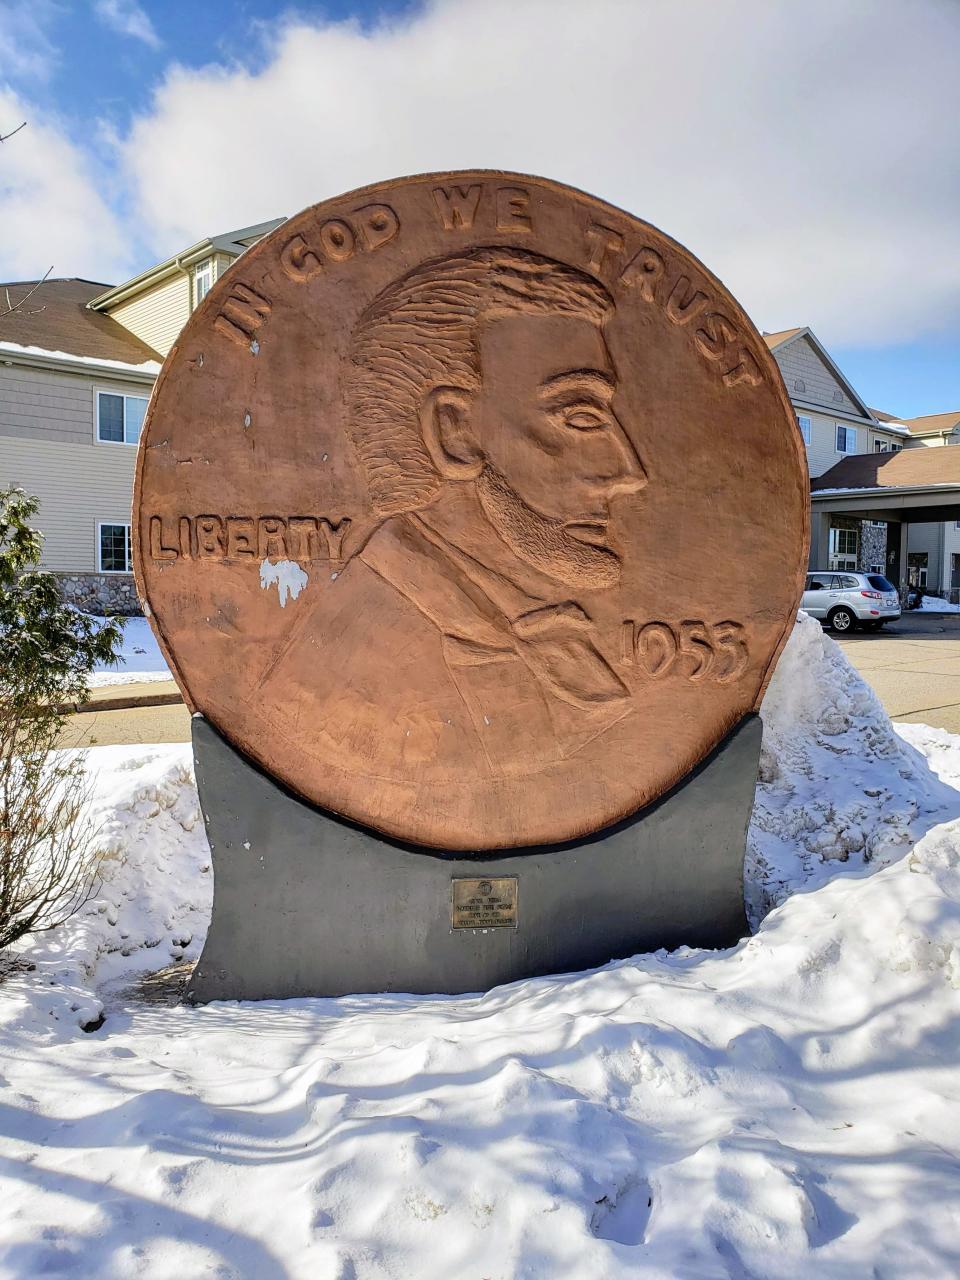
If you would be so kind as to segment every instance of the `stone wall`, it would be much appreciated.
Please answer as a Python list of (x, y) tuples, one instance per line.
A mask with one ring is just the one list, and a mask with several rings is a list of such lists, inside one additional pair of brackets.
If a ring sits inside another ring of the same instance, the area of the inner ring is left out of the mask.
[(56, 575), (59, 580), (64, 598), (71, 604), (87, 613), (99, 616), (132, 616), (143, 614), (137, 594), (133, 574), (61, 573)]
[(865, 521), (861, 523), (858, 566), (861, 572), (869, 572), (876, 566), (884, 566), (883, 570), (885, 574), (888, 563), (887, 548), (887, 525), (874, 525)]

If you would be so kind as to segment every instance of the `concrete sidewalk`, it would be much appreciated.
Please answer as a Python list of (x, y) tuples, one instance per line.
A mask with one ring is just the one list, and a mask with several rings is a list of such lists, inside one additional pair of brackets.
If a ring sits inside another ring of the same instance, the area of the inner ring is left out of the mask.
[(190, 715), (174, 680), (99, 687), (90, 691), (88, 700), (68, 718), (59, 742), (61, 747), (83, 747), (96, 745), (184, 742), (190, 741)]

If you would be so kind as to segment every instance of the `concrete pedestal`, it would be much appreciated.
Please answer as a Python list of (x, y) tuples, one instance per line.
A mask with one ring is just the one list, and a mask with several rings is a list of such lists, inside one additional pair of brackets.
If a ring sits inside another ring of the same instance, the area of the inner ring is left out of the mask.
[[(191, 1002), (337, 995), (365, 992), (457, 993), (482, 990), (525, 977), (588, 968), (643, 951), (681, 946), (726, 947), (746, 934), (742, 879), (746, 831), (754, 798), (761, 733), (759, 716), (747, 716), (703, 764), (658, 803), (614, 826), (572, 843), (487, 854), (446, 854), (393, 842), (294, 798), (239, 754), (201, 717), (193, 720), (193, 743), (199, 794), (213, 856), (214, 900), (210, 932), (185, 997)], [(496, 922), (493, 927), (470, 927), (471, 920)]]

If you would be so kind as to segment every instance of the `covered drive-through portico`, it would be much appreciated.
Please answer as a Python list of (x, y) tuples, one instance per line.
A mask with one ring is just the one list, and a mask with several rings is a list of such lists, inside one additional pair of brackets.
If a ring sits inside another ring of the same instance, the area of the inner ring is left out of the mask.
[(887, 525), (885, 573), (904, 597), (908, 583), (908, 534), (910, 525), (960, 520), (960, 447), (915, 447), (898, 452), (848, 457), (812, 482), (811, 502), (812, 506), (810, 569), (829, 569), (831, 528), (844, 518), (862, 521), (878, 521)]

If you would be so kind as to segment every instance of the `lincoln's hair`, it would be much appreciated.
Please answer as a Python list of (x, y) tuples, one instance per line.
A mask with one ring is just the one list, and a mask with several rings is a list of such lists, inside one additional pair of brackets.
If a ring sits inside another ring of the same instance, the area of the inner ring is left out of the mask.
[(362, 462), (374, 508), (386, 516), (428, 505), (442, 483), (423, 444), (419, 417), (423, 400), (434, 387), (448, 385), (470, 390), (479, 389), (481, 377), (478, 332), (483, 319), (510, 314), (575, 314), (602, 323), (613, 309), (613, 300), (602, 284), (583, 272), (534, 253), (511, 248), (483, 247), (423, 264), (382, 291), (361, 315), (352, 337), (348, 378), (349, 432)]

